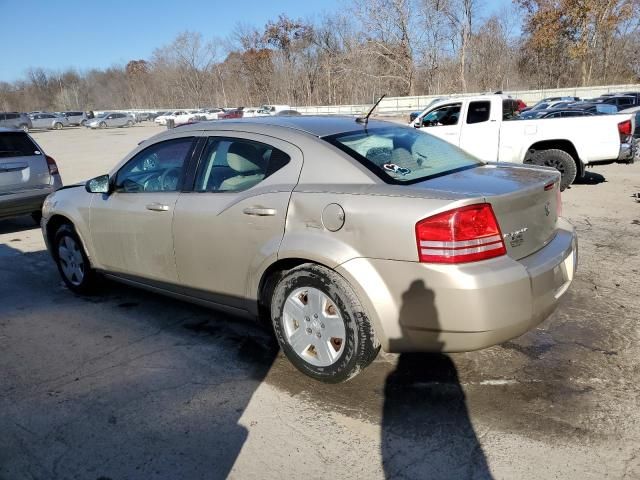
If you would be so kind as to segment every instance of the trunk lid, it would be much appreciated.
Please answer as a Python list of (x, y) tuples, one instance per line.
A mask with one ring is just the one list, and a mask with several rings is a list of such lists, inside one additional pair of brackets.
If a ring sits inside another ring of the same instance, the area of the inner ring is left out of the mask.
[(409, 187), (444, 191), (459, 194), (463, 197), (475, 196), (484, 197), (485, 201), (491, 204), (503, 236), (508, 255), (515, 259), (521, 259), (541, 249), (551, 241), (555, 234), (558, 215), (558, 194), (560, 175), (558, 171), (550, 168), (499, 164), (490, 164), (425, 181)]
[(25, 132), (0, 132), (0, 195), (14, 193), (25, 190), (41, 188), (51, 183), (50, 175), (45, 156)]

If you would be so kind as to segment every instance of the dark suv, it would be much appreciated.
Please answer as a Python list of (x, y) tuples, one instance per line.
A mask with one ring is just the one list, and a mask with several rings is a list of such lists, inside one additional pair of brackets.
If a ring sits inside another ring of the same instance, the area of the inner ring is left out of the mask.
[(14, 112), (0, 112), (0, 127), (9, 128), (18, 128), (23, 130), (27, 133), (30, 128), (32, 128), (32, 124), (31, 120), (26, 113)]

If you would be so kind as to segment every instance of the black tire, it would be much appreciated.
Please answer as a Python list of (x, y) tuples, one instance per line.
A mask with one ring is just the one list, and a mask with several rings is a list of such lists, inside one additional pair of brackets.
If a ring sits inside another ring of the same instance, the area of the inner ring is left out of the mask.
[(572, 156), (565, 151), (558, 149), (536, 151), (532, 156), (530, 162), (531, 164), (556, 168), (561, 174), (561, 191), (563, 191), (571, 185), (575, 181), (577, 174), (577, 167), (576, 162)]
[(20, 124), (20, 129), (21, 129), (26, 133), (30, 132), (29, 131), (29, 126), (26, 124), (22, 124), (21, 126)]
[(80, 126), (84, 126), (82, 127), (86, 126), (87, 120), (82, 120), (80, 124)]
[[(52, 246), (53, 256), (58, 268), (60, 274), (66, 286), (75, 293), (83, 295), (94, 293), (98, 282), (98, 275), (91, 266), (81, 241), (74, 229), (70, 224), (63, 224), (55, 233)], [(81, 256), (84, 267), (83, 269), (83, 275), (81, 279), (70, 277), (65, 270), (65, 260), (61, 257), (62, 247), (67, 239), (71, 239), (78, 248), (77, 249)]]
[(134, 122), (130, 120), (129, 120), (126, 125), (128, 127), (132, 127), (134, 124)]
[(104, 122), (100, 122), (99, 127), (102, 129), (106, 128), (107, 126), (108, 125)]
[(59, 130), (63, 128), (63, 124), (59, 122), (56, 122), (54, 125), (54, 129)]
[[(328, 268), (314, 264), (304, 264), (287, 272), (276, 285), (271, 301), (271, 317), (275, 335), (284, 353), (294, 366), (303, 373), (315, 379), (328, 383), (337, 383), (349, 380), (370, 364), (378, 354), (380, 346), (364, 309), (352, 288), (344, 278)], [(303, 359), (293, 348), (287, 339), (284, 323), (284, 310), (285, 302), (294, 291), (306, 287), (320, 290), (337, 308), (343, 322), (345, 334), (343, 349), (334, 362), (327, 366), (316, 366)]]

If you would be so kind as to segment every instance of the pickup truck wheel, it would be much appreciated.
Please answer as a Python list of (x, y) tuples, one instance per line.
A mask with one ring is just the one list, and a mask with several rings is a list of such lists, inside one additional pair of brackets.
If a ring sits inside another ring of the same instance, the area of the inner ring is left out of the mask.
[(548, 150), (542, 150), (533, 154), (530, 161), (531, 164), (556, 168), (561, 174), (561, 191), (563, 191), (575, 181), (577, 174), (577, 166), (573, 157), (565, 151), (558, 149), (550, 149)]
[(93, 292), (97, 284), (98, 276), (94, 269), (91, 266), (80, 239), (72, 226), (68, 224), (64, 224), (55, 233), (53, 245), (53, 256), (58, 268), (60, 274), (64, 282), (69, 289), (75, 293), (82, 294), (89, 294)]
[(271, 302), (271, 316), (275, 335), (284, 353), (297, 369), (315, 379), (328, 383), (339, 383), (350, 379), (371, 363), (377, 355), (380, 347), (365, 311), (352, 288), (343, 277), (328, 268), (313, 264), (305, 264), (288, 271), (276, 285)]

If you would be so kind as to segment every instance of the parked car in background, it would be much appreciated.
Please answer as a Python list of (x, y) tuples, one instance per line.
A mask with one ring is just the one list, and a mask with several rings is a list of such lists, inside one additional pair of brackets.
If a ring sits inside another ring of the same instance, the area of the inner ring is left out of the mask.
[(288, 105), (262, 105), (256, 114), (259, 116), (274, 115), (280, 111), (285, 110), (289, 110), (292, 108)]
[(523, 112), (520, 116), (521, 119), (534, 119), (557, 118), (571, 117), (584, 116), (590, 116), (595, 114), (585, 110), (575, 109), (569, 109), (565, 107), (561, 107), (559, 108), (555, 108), (543, 110), (531, 111)]
[(334, 383), (350, 379), (374, 360), (380, 348), (390, 352), (474, 350), (501, 343), (528, 331), (548, 317), (571, 285), (577, 266), (577, 239), (574, 227), (561, 217), (558, 171), (533, 166), (489, 165), (434, 136), (396, 124), (373, 120), (364, 125), (349, 117), (276, 117), (209, 122), (168, 130), (141, 144), (111, 171), (82, 185), (61, 190), (49, 197), (43, 207), (42, 233), (67, 288), (81, 295), (99, 287), (98, 273), (118, 280), (246, 316), (269, 319), (283, 352), (301, 372), (322, 381)]
[(229, 109), (219, 116), (219, 119), (223, 120), (234, 119), (242, 118), (243, 116), (243, 110), (240, 108), (237, 108), (233, 109)]
[(62, 186), (62, 181), (55, 160), (44, 153), (40, 146), (25, 132), (13, 129), (0, 128), (0, 218), (31, 214), (36, 222), (40, 222), (41, 208), (46, 196)]
[(573, 103), (566, 105), (564, 108), (572, 110), (588, 112), (594, 114), (613, 114), (618, 113), (618, 108), (614, 105), (609, 104), (605, 103), (598, 103), (590, 102), (584, 101), (586, 102)]
[(258, 116), (258, 112), (260, 109), (260, 107), (245, 107), (243, 110), (243, 118), (250, 118)]
[(160, 125), (166, 126), (169, 119), (173, 120), (174, 125), (179, 125), (187, 123), (194, 119), (195, 114), (189, 112), (185, 110), (177, 110), (175, 111), (169, 112), (157, 117), (154, 122)]
[(32, 121), (26, 113), (14, 112), (0, 112), (0, 127), (9, 128), (14, 128), (21, 129), (26, 132), (32, 127)]
[(577, 102), (581, 100), (579, 97), (563, 96), (558, 96), (554, 97), (548, 97), (541, 100), (535, 104), (531, 107), (520, 108), (520, 111), (523, 112), (532, 110), (536, 109), (537, 110), (549, 108), (554, 104), (561, 102)]
[(299, 116), (302, 114), (296, 110), (291, 110), (293, 109), (289, 110), (282, 110), (278, 112), (277, 112), (275, 116)]
[(32, 124), (32, 128), (37, 129), (51, 129), (60, 130), (64, 127), (69, 127), (69, 119), (65, 116), (56, 115), (52, 113), (39, 113), (30, 115), (30, 117)]
[(197, 115), (202, 117), (207, 120), (215, 120), (219, 119), (222, 114), (224, 114), (224, 110), (221, 108), (212, 108), (210, 109), (202, 109)]
[(517, 105), (514, 100), (503, 95), (480, 95), (482, 96), (459, 97), (440, 101), (424, 111), (412, 125), (445, 140), (486, 161), (514, 162), (555, 167), (562, 175), (562, 189), (567, 188), (578, 177), (582, 176), (588, 166), (616, 163), (633, 163), (635, 144), (630, 141), (631, 115), (597, 115), (557, 119), (553, 121), (521, 120), (516, 113)]
[(68, 112), (63, 112), (68, 120), (70, 125), (77, 126), (82, 126), (86, 123), (87, 119), (86, 113), (83, 111), (66, 111)]
[(102, 129), (112, 127), (133, 127), (134, 121), (130, 115), (128, 114), (116, 112), (107, 112), (95, 117), (95, 118), (86, 122), (85, 126), (93, 129), (98, 128)]
[(615, 106), (618, 111), (633, 107), (634, 106), (640, 105), (636, 96), (630, 95), (611, 95), (609, 96), (603, 96), (592, 100), (591, 103), (596, 103), (607, 104)]

